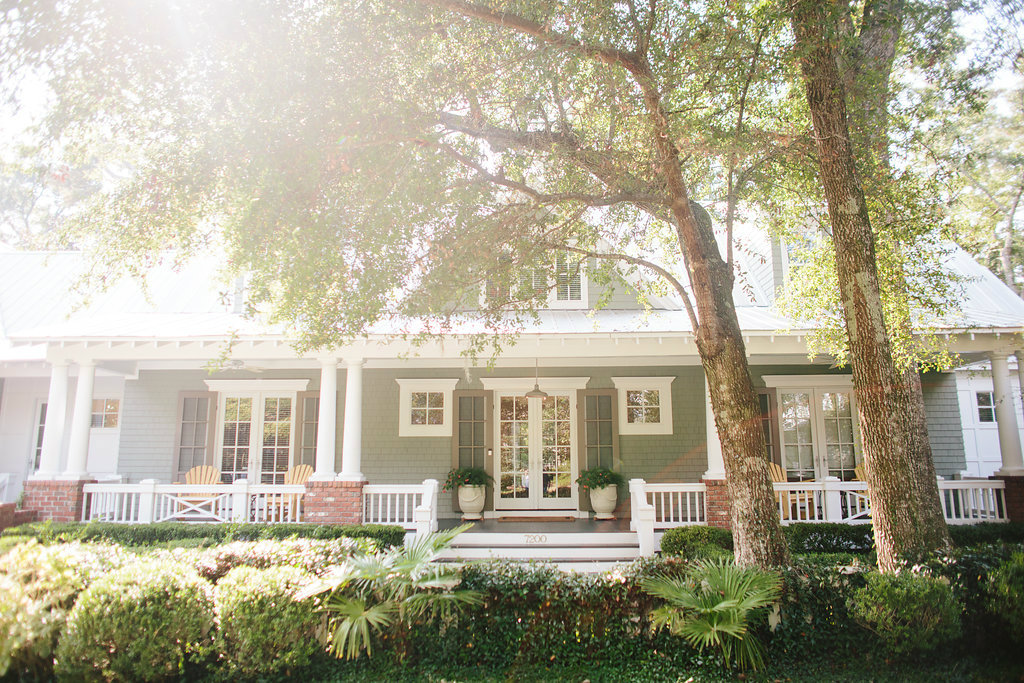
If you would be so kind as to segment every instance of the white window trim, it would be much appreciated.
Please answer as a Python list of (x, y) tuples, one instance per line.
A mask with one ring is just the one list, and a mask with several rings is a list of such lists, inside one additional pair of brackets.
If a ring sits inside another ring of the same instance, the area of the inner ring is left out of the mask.
[[(453, 429), (452, 419), (453, 411), (453, 392), (459, 380), (447, 378), (402, 379), (395, 379), (399, 386), (399, 437), (451, 437)], [(427, 424), (413, 424), (411, 418), (411, 395), (415, 392), (427, 392), (444, 393), (444, 399), (442, 417), (442, 424), (435, 425)]]
[[(580, 291), (581, 295), (579, 300), (570, 300), (560, 301), (557, 297), (557, 282), (550, 277), (546, 278), (547, 297), (541, 309), (574, 310), (589, 309), (589, 282), (587, 264), (587, 259), (583, 258), (580, 265)], [(478, 299), (478, 304), (482, 309), (488, 305), (487, 291), (487, 284), (485, 281), (481, 287)]]
[[(825, 417), (821, 409), (821, 393), (848, 392), (850, 399), (856, 464), (863, 464), (863, 445), (861, 435), (856, 394), (853, 389), (851, 378), (847, 377), (848, 381), (844, 383), (829, 382), (813, 383), (795, 381), (791, 383), (784, 382), (776, 385), (769, 384), (769, 379), (801, 379), (805, 376), (763, 376), (766, 385), (777, 389), (776, 400), (782, 405), (778, 395), (787, 389), (792, 393), (808, 393), (810, 398), (811, 425), (813, 460), (813, 466), (816, 480), (828, 476), (827, 470)], [(779, 457), (782, 466), (785, 470), (785, 452), (786, 446), (781, 406), (775, 418), (780, 450)], [(807, 377), (816, 378), (820, 381), (834, 379), (833, 375), (812, 375)]]
[(281, 393), (306, 391), (310, 380), (306, 379), (247, 379), (243, 380), (225, 379), (209, 379), (204, 381), (210, 391), (235, 393), (242, 392)]
[[(654, 377), (612, 377), (611, 379), (617, 391), (618, 415), (618, 431), (620, 435), (664, 435), (673, 433), (671, 385), (675, 376), (656, 376)], [(660, 422), (628, 423), (627, 418), (626, 395), (627, 390), (658, 390), (659, 394)]]

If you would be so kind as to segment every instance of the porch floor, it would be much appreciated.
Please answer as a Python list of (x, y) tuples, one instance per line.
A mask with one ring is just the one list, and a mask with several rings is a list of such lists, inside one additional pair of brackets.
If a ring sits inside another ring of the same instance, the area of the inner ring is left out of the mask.
[[(479, 533), (521, 534), (554, 533), (630, 533), (630, 519), (603, 520), (583, 519), (560, 521), (541, 520), (533, 521), (503, 521), (499, 519), (485, 519), (473, 522), (473, 526), (464, 533), (472, 534)], [(445, 530), (455, 528), (465, 522), (457, 518), (439, 519), (439, 530)]]

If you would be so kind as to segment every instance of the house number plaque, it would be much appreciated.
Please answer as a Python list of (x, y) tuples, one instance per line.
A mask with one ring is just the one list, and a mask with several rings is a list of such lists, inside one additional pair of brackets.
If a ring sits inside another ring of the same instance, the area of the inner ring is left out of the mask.
[(548, 540), (546, 534), (525, 534), (525, 543), (529, 545), (547, 544)]

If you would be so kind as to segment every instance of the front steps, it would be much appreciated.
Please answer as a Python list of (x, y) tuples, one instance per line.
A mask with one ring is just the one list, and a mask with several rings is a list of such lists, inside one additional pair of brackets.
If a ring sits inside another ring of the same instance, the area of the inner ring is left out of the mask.
[(640, 556), (637, 534), (628, 530), (628, 523), (616, 522), (594, 522), (590, 521), (533, 523), (529, 522), (501, 522), (488, 520), (477, 524), (470, 530), (459, 535), (451, 547), (438, 558), (443, 562), (464, 562), (476, 560), (501, 559), (551, 563), (566, 571), (591, 572), (606, 571), (619, 564), (630, 562)]

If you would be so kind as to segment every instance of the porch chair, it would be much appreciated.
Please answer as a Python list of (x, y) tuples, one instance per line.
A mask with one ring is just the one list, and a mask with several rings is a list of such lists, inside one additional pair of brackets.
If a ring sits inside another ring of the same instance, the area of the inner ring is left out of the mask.
[[(182, 497), (178, 512), (182, 519), (192, 519), (207, 514), (211, 517), (216, 517), (215, 502), (218, 496), (214, 494), (194, 494), (187, 497)], [(217, 485), (221, 483), (219, 470), (212, 466), (207, 465), (192, 467), (185, 475), (185, 485)]]
[[(781, 519), (786, 520), (791, 518), (790, 506), (786, 504), (789, 498), (788, 492), (775, 492), (776, 502), (780, 509)], [(779, 464), (769, 461), (768, 464), (770, 475), (773, 483), (786, 483), (788, 479), (784, 470)]]
[[(289, 512), (297, 507), (301, 497), (295, 494), (272, 494), (267, 496), (266, 502), (267, 508), (267, 522), (281, 522), (289, 519)], [(304, 485), (312, 475), (314, 471), (313, 467), (307, 464), (300, 464), (292, 467), (286, 472), (283, 484), (288, 485)]]

